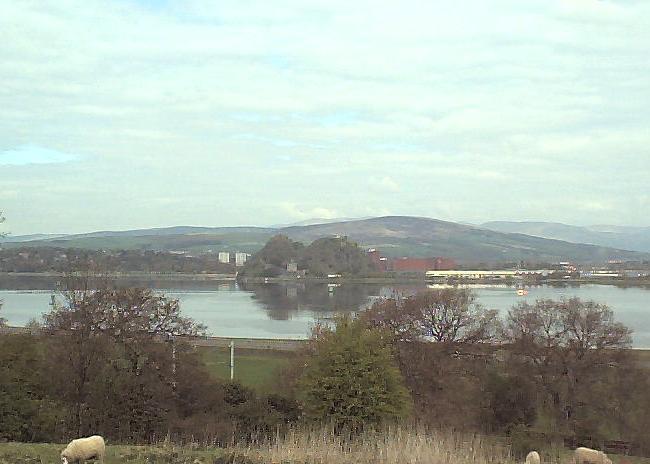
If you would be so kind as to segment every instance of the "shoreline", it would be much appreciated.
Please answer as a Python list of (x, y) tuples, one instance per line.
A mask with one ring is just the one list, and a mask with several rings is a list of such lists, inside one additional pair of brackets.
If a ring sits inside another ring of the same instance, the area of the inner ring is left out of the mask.
[[(281, 284), (305, 282), (327, 284), (432, 284), (462, 285), (483, 284), (498, 284), (515, 287), (520, 286), (526, 287), (547, 285), (552, 286), (609, 285), (620, 287), (646, 287), (650, 289), (650, 278), (630, 279), (618, 279), (612, 278), (602, 279), (586, 278), (564, 279), (548, 279), (543, 281), (533, 282), (522, 280), (484, 279), (468, 280), (433, 280), (427, 279), (423, 276), (351, 277), (338, 277), (334, 278), (322, 277), (239, 277), (235, 274), (227, 274), (207, 273), (203, 274), (183, 273), (119, 272), (107, 272), (88, 276), (94, 278), (127, 279), (131, 278), (154, 279), (163, 281), (236, 282), (255, 284)], [(31, 278), (64, 278), (68, 276), (78, 277), (86, 275), (82, 271), (69, 274), (58, 272), (0, 272), (0, 278)]]
[(82, 272), (67, 273), (55, 272), (0, 272), (0, 278), (5, 277), (14, 277), (18, 278), (23, 277), (58, 278), (73, 277), (82, 277), (87, 276), (91, 278), (110, 278), (114, 279), (121, 278), (155, 278), (159, 280), (181, 281), (185, 280), (190, 281), (236, 281), (236, 274), (213, 274), (209, 273), (203, 274), (173, 273), (130, 272), (113, 272), (90, 274), (86, 274)]
[[(309, 335), (302, 338), (269, 338), (247, 337), (235, 337), (206, 335), (193, 337), (183, 336), (176, 337), (180, 341), (184, 341), (197, 348), (229, 348), (230, 342), (235, 343), (235, 349), (257, 351), (257, 350), (270, 351), (278, 351), (291, 352), (296, 351), (305, 346), (310, 340)], [(0, 336), (7, 335), (32, 335), (37, 336), (41, 334), (41, 330), (22, 326), (4, 326), (0, 328)], [(650, 346), (646, 347), (638, 347), (632, 346), (626, 349), (644, 358), (635, 360), (638, 362), (642, 362), (650, 368)]]

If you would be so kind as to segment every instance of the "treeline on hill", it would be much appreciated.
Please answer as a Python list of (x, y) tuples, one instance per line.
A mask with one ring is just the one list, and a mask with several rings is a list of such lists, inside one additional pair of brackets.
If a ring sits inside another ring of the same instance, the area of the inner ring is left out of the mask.
[(105, 272), (179, 273), (235, 273), (234, 265), (219, 262), (217, 256), (208, 254), (195, 256), (190, 256), (165, 252), (129, 250), (123, 251), (111, 251), (75, 249), (66, 249), (45, 247), (41, 248), (27, 248), (0, 249), (0, 272), (52, 272), (63, 273), (71, 271), (98, 270)]
[[(345, 237), (331, 237), (318, 239), (306, 246), (283, 235), (276, 235), (269, 240), (263, 248), (249, 259), (239, 274), (246, 277), (275, 277), (303, 271), (307, 276), (320, 277), (325, 277), (331, 274), (339, 274), (343, 276), (366, 276), (377, 273), (375, 266), (364, 251), (356, 243), (349, 240)], [(296, 270), (292, 272), (290, 264), (295, 264)]]

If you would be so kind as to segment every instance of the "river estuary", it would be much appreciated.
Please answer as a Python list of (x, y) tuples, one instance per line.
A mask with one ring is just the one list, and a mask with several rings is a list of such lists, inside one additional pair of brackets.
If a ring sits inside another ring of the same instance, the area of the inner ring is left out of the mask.
[[(159, 281), (148, 279), (125, 279), (117, 281), (118, 285), (151, 287), (180, 300), (183, 313), (206, 325), (210, 333), (217, 336), (271, 338), (306, 338), (315, 322), (328, 320), (337, 312), (353, 312), (365, 308), (378, 298), (387, 297), (398, 293), (407, 295), (426, 288), (425, 284), (402, 285), (346, 284), (335, 286), (320, 283), (264, 284), (243, 287), (233, 282)], [(575, 296), (609, 305), (613, 310), (616, 319), (634, 330), (634, 347), (650, 349), (650, 287), (619, 287), (606, 285), (552, 286), (530, 287), (526, 296), (518, 296), (514, 287), (478, 285), (472, 287), (482, 305), (504, 313), (519, 301), (533, 302), (539, 298), (561, 299)], [(3, 303), (0, 315), (7, 319), (9, 325), (20, 326), (48, 311), (52, 293), (56, 294), (57, 279), (40, 277), (0, 278), (0, 299)]]

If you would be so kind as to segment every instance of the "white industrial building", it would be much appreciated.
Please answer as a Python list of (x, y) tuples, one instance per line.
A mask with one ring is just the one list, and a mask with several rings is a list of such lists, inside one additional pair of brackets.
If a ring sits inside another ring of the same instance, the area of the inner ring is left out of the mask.
[(521, 278), (525, 276), (536, 275), (546, 276), (550, 273), (548, 270), (434, 270), (426, 272), (426, 277), (430, 279), (448, 279), (452, 278), (459, 279), (475, 280), (492, 279)]
[(218, 255), (218, 260), (220, 263), (224, 263), (226, 264), (230, 263), (230, 253), (228, 252), (219, 252)]

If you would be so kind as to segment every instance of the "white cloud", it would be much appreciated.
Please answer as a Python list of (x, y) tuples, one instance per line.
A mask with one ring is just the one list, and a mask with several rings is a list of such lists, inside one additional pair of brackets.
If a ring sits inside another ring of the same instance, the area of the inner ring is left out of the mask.
[(283, 202), (278, 205), (283, 212), (285, 213), (286, 217), (296, 220), (319, 219), (331, 219), (341, 217), (336, 211), (325, 207), (307, 207), (291, 202)]
[(392, 177), (388, 176), (384, 176), (379, 182), (380, 185), (387, 190), (392, 192), (396, 192), (400, 189), (399, 185)]
[[(163, 221), (220, 224), (287, 222), (312, 217), (365, 216), (367, 211), (428, 215), (471, 221), (489, 212), (488, 219), (543, 214), (547, 220), (589, 222), (592, 212), (565, 202), (568, 191), (599, 204), (613, 201), (612, 222), (636, 223), (649, 216), (648, 204), (624, 200), (643, 196), (650, 171), (649, 110), (650, 7), (647, 3), (588, 0), (465, 2), (394, 3), (284, 0), (275, 3), (197, 0), (139, 6), (136, 1), (62, 0), (39, 2), (8, 2), (0, 7), (0, 136), (2, 152), (29, 144), (60, 153), (84, 154), (83, 163), (9, 165), (0, 158), (0, 185), (20, 191), (19, 198), (2, 198), (16, 232), (145, 226)], [(54, 170), (59, 184), (74, 185), (77, 193), (58, 191), (46, 196)], [(165, 206), (172, 197), (189, 205), (170, 213)], [(65, 202), (75, 205), (62, 215), (45, 214)], [(123, 212), (123, 204), (133, 197), (140, 210)], [(20, 215), (24, 203), (30, 203), (29, 215)], [(72, 197), (84, 191), (84, 201)]]

